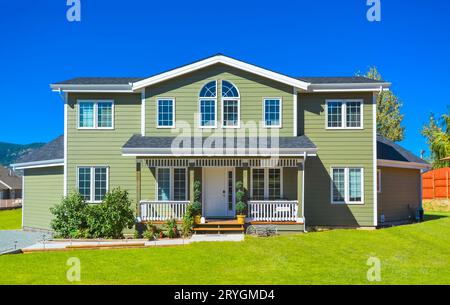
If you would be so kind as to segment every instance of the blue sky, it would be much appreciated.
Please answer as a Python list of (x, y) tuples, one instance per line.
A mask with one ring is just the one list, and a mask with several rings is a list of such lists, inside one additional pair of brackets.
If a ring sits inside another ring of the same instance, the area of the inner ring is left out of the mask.
[(378, 23), (369, 23), (366, 18), (366, 0), (262, 1), (155, 1), (133, 0), (123, 1), (81, 0), (81, 22), (69, 23), (66, 18), (66, 0), (23, 1), (0, 1), (0, 114), (0, 141), (23, 143), (50, 140), (63, 133), (63, 103), (59, 95), (49, 89), (50, 83), (78, 76), (148, 76), (217, 53), (221, 53), (293, 76), (330, 76), (353, 75), (358, 71), (365, 71), (370, 65), (376, 65), (385, 79), (393, 82), (393, 90), (402, 98), (407, 132), (403, 145), (417, 154), (427, 147), (419, 132), (423, 123), (427, 122), (429, 113), (444, 113), (450, 102), (448, 90), (450, 86), (450, 1), (436, 0), (423, 1), (417, 0), (404, 1), (382, 0), (382, 20)]

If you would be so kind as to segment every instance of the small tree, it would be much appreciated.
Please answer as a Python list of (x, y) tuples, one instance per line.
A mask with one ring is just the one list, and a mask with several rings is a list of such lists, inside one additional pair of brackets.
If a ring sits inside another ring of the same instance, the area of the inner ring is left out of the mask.
[(247, 208), (246, 199), (245, 189), (244, 189), (242, 181), (238, 181), (236, 184), (236, 207), (235, 207), (237, 215), (244, 215), (245, 212)]
[[(402, 104), (398, 97), (391, 91), (381, 91), (377, 98), (377, 132), (386, 138), (394, 142), (398, 142), (404, 140), (405, 129), (402, 125), (404, 116), (401, 112)], [(364, 76), (374, 80), (382, 80), (381, 74), (379, 72), (376, 67), (370, 67)], [(362, 75), (359, 72), (358, 75)]]
[(424, 137), (425, 137), (430, 149), (431, 155), (430, 161), (433, 163), (433, 169), (441, 168), (450, 166), (450, 161), (441, 160), (450, 156), (450, 107), (448, 113), (443, 115), (439, 118), (437, 118), (431, 113), (428, 125), (424, 125), (421, 132)]

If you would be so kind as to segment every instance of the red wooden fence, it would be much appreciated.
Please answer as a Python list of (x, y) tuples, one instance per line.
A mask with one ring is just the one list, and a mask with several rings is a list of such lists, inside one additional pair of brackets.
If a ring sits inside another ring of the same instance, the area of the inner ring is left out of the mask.
[(422, 175), (422, 189), (423, 199), (450, 199), (450, 168), (443, 168), (427, 172)]

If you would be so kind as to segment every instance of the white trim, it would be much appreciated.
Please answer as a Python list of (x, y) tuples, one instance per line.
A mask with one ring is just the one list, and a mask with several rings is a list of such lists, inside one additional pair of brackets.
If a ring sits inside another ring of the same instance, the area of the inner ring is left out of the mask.
[[(217, 98), (199, 98), (198, 101), (198, 128), (201, 129), (216, 129), (217, 127), (218, 118), (217, 115)], [(215, 113), (215, 118), (214, 125), (212, 126), (202, 126), (202, 121), (201, 102), (204, 101), (214, 101)]]
[[(156, 116), (156, 128), (159, 129), (175, 129), (176, 127), (176, 99), (172, 97), (166, 97), (168, 98), (162, 97), (160, 97), (156, 99), (156, 112), (155, 110)], [(172, 117), (172, 125), (170, 126), (159, 126), (159, 101), (172, 101), (172, 110), (173, 108)]]
[(403, 169), (427, 169), (431, 168), (431, 165), (427, 164), (411, 162), (396, 161), (390, 160), (386, 160), (378, 159), (376, 164), (380, 167), (405, 168)]
[(9, 190), (12, 190), (12, 187), (11, 187), (7, 184), (1, 180), (0, 179), (0, 183), (7, 187)]
[(293, 90), (293, 129), (293, 136), (296, 137), (298, 136), (298, 128), (297, 123), (298, 125), (297, 118), (297, 111), (298, 104), (297, 106), (298, 100), (298, 92), (297, 88), (294, 87)]
[(23, 163), (11, 164), (11, 166), (14, 170), (18, 170), (34, 168), (57, 167), (55, 166), (64, 166), (64, 159), (55, 159), (51, 160), (37, 161)]
[(250, 170), (250, 192), (249, 201), (261, 201), (259, 200), (254, 200), (253, 197), (253, 170), (256, 169), (263, 169), (264, 171), (264, 197), (263, 201), (272, 200), (270, 199), (269, 198), (269, 169), (279, 169), (280, 171), (280, 199), (273, 199), (276, 200), (280, 200), (282, 199), (284, 195), (283, 186), (283, 167), (277, 167), (251, 167)]
[[(381, 179), (377, 182), (378, 179), (377, 174), (378, 169), (377, 164), (377, 95), (374, 91), (373, 96), (372, 106), (373, 108), (372, 110), (373, 130), (373, 175), (374, 183), (380, 183), (380, 193), (381, 191)], [(376, 186), (373, 191), (373, 216), (374, 226), (376, 227), (378, 224), (378, 189)], [(381, 177), (381, 171), (380, 173), (380, 179)]]
[(382, 178), (381, 177), (382, 173), (380, 168), (379, 167), (376, 171), (377, 175), (376, 182), (376, 188), (377, 194), (382, 193), (381, 180)]
[[(104, 99), (94, 99), (90, 100), (82, 99), (78, 99), (77, 102), (77, 129), (80, 130), (114, 130), (115, 114), (115, 105), (114, 100)], [(102, 104), (100, 103), (112, 103), (111, 112), (111, 127), (98, 127), (98, 104)], [(80, 127), (80, 104), (83, 103), (93, 103), (93, 127)]]
[[(155, 184), (156, 188), (155, 193), (155, 201), (158, 202), (173, 202), (175, 201), (174, 196), (174, 183), (175, 179), (174, 170), (177, 169), (183, 169), (185, 173), (185, 200), (179, 201), (182, 202), (189, 202), (188, 193), (188, 178), (189, 180), (188, 173), (188, 168), (186, 167), (174, 166), (158, 166), (160, 167), (156, 167), (155, 176), (156, 174), (155, 180)], [(159, 200), (159, 192), (158, 194), (159, 188), (158, 173), (160, 169), (169, 169), (169, 200)]]
[(144, 88), (141, 92), (141, 135), (144, 136), (145, 136), (146, 123), (146, 89)]
[[(331, 175), (330, 184), (330, 200), (332, 205), (365, 205), (364, 196), (364, 168), (356, 166), (332, 166), (330, 169), (330, 177)], [(355, 202), (351, 202), (349, 198), (349, 171), (352, 169), (361, 170), (361, 182), (360, 180), (361, 188), (361, 201)], [(344, 188), (345, 192), (344, 197), (344, 201), (334, 201), (334, 196), (333, 189), (334, 191), (333, 170), (336, 169), (344, 169)]]
[[(283, 112), (283, 108), (282, 103), (283, 105), (283, 99), (280, 97), (265, 97), (264, 96), (262, 105), (263, 119), (263, 127), (269, 129), (281, 129), (283, 125), (282, 121), (283, 117), (282, 112)], [(266, 126), (266, 120), (265, 105), (266, 101), (270, 101), (268, 100), (279, 100), (279, 124), (277, 125)]]
[(304, 228), (303, 227), (304, 232), (306, 232), (306, 228), (305, 211), (305, 175), (306, 163), (307, 155), (305, 152), (304, 157), (304, 158), (302, 162), (302, 195), (301, 193), (302, 199), (302, 220)]
[(312, 92), (316, 93), (323, 92), (330, 92), (328, 93), (335, 92), (380, 92), (380, 86), (384, 90), (388, 90), (392, 83), (387, 82), (383, 83), (348, 83), (326, 84), (311, 84), (308, 88), (308, 92)]
[(21, 219), (22, 223), (22, 229), (24, 228), (24, 224), (25, 216), (24, 218), (25, 212), (25, 173), (24, 171), (22, 178), (22, 215)]
[(106, 192), (105, 194), (109, 192), (110, 187), (109, 186), (109, 181), (110, 167), (107, 165), (96, 165), (92, 166), (90, 165), (86, 166), (80, 165), (76, 167), (76, 187), (75, 189), (79, 191), (79, 169), (82, 168), (89, 168), (90, 170), (90, 199), (85, 202), (92, 203), (100, 203), (103, 201), (101, 200), (95, 200), (95, 187), (96, 189), (95, 180), (95, 169), (100, 168), (106, 168)]
[(65, 198), (68, 194), (68, 94), (66, 91), (64, 94), (64, 171), (63, 176), (64, 174), (63, 181), (63, 195)]
[[(364, 128), (364, 115), (363, 117), (364, 109), (364, 100), (362, 99), (327, 99), (325, 105), (325, 129), (328, 130), (363, 130)], [(329, 127), (328, 124), (328, 103), (332, 103), (330, 102), (337, 102), (342, 103), (341, 114), (341, 123), (342, 123), (341, 127)], [(360, 104), (360, 123), (361, 123), (359, 127), (347, 127), (347, 103), (349, 103), (350, 102), (359, 102)]]
[(136, 91), (145, 87), (173, 78), (210, 66), (220, 63), (245, 71), (267, 78), (306, 90), (310, 84), (306, 82), (293, 78), (262, 68), (250, 64), (222, 55), (218, 55), (175, 69), (157, 75), (134, 83), (132, 85), (132, 90)]

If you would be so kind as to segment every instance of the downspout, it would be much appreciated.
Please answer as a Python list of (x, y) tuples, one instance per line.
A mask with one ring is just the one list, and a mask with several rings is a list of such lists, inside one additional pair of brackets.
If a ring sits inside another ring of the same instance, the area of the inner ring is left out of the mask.
[(306, 164), (307, 154), (308, 153), (304, 152), (303, 166), (302, 181), (302, 212), (303, 224), (304, 228), (303, 229), (304, 233), (307, 233), (306, 226), (306, 222), (304, 210), (305, 208), (305, 199), (304, 201), (305, 195), (305, 174)]

